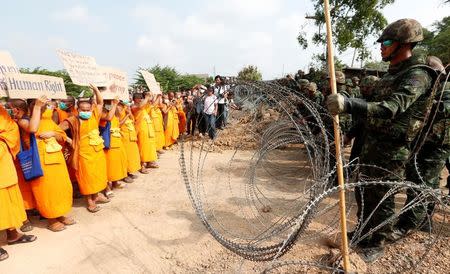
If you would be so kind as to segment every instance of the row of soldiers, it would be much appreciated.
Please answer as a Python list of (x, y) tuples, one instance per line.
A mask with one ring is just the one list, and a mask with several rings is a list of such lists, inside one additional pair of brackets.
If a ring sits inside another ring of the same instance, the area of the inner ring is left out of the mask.
[[(367, 262), (372, 262), (382, 256), (386, 244), (392, 244), (418, 229), (432, 229), (430, 217), (434, 208), (433, 197), (420, 198), (421, 188), (438, 189), (441, 173), (450, 155), (450, 89), (447, 81), (445, 68), (439, 58), (432, 56), (424, 56), (413, 53), (414, 47), (423, 40), (423, 32), (421, 24), (413, 19), (401, 19), (387, 26), (379, 38), (382, 60), (390, 63), (387, 73), (380, 78), (373, 76), (364, 77), (358, 87), (358, 78), (346, 82), (343, 72), (336, 72), (337, 94), (330, 94), (328, 83), (320, 92), (315, 83), (309, 83), (303, 79), (297, 79), (300, 88), (309, 99), (324, 107), (333, 115), (339, 114), (341, 131), (345, 134), (344, 143), (348, 144), (354, 139), (350, 160), (358, 160), (360, 165), (357, 171), (358, 180), (370, 181), (373, 183), (355, 189), (355, 197), (358, 206), (357, 215), (358, 221), (357, 230), (350, 232), (349, 237), (356, 241), (361, 257)], [(408, 187), (405, 208), (397, 218), (395, 211), (394, 195), (390, 194), (392, 187), (388, 182), (401, 182), (406, 181), (418, 187)], [(410, 203), (420, 203), (407, 209)]]
[[(137, 177), (137, 173), (148, 174), (151, 168), (158, 168), (157, 161), (163, 151), (171, 148), (186, 128), (185, 118), (181, 98), (177, 98), (174, 93), (153, 95), (149, 93), (133, 93), (133, 100), (103, 100), (100, 88), (91, 85), (95, 97), (75, 99), (73, 96), (57, 102), (49, 100), (44, 96), (34, 100), (11, 99), (5, 104), (0, 105), (0, 231), (6, 230), (8, 245), (34, 242), (37, 236), (20, 233), (16, 228), (20, 228), (21, 232), (30, 232), (33, 227), (26, 212), (36, 211), (43, 218), (47, 220), (47, 228), (54, 232), (58, 232), (77, 222), (67, 215), (72, 209), (74, 188), (86, 199), (86, 209), (92, 213), (99, 212), (101, 204), (108, 203), (113, 196), (113, 188), (122, 188), (122, 183), (132, 183)], [(24, 152), (33, 150), (38, 154), (38, 160), (30, 162), (32, 167), (43, 170), (41, 174), (35, 172), (33, 178), (27, 177), (24, 172), (25, 164), (19, 160)], [(9, 257), (5, 249), (0, 248), (0, 261)]]

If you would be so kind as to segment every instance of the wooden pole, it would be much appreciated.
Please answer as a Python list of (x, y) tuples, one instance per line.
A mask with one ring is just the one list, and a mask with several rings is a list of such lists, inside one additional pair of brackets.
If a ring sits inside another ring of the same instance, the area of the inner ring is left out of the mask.
[[(335, 114), (333, 118), (334, 126), (334, 132), (336, 153), (338, 182), (340, 187), (339, 196), (341, 233), (342, 241), (341, 251), (343, 259), (343, 263), (344, 271), (347, 272), (350, 270), (350, 266), (348, 246), (347, 230), (346, 223), (346, 213), (345, 194), (343, 170), (342, 161), (340, 133), (339, 122), (339, 116)], [(335, 75), (334, 58), (332, 38), (331, 19), (330, 20), (329, 2), (328, 0), (324, 0), (324, 9), (326, 22), (327, 38), (328, 64), (329, 73), (330, 77), (330, 82), (332, 94), (336, 94), (337, 92), (336, 82)]]

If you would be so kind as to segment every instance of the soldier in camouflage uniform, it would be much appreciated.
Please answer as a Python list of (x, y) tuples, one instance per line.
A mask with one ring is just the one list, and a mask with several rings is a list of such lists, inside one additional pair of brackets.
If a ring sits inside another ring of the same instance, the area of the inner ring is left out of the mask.
[[(439, 189), (440, 175), (450, 155), (450, 83), (446, 83), (442, 82), (437, 90), (430, 117), (436, 115), (434, 119), (429, 121), (425, 128), (431, 129), (426, 138), (424, 143), (416, 157), (416, 161), (413, 159), (408, 163), (406, 171), (406, 179), (417, 184), (424, 184), (432, 188)], [(424, 203), (409, 210), (400, 216), (393, 233), (389, 240), (396, 241), (406, 236), (408, 232), (424, 223), (427, 211), (431, 215), (434, 208), (434, 204), (423, 200)], [(432, 61), (427, 63), (439, 73), (445, 74), (445, 68), (437, 57), (431, 56), (427, 59)], [(409, 203), (416, 198), (418, 193), (408, 190), (405, 205)], [(429, 227), (423, 227), (431, 229), (431, 222)]]
[(360, 98), (362, 97), (360, 89), (360, 79), (358, 77), (354, 76), (353, 78), (352, 76), (353, 89), (352, 93), (354, 98)]
[(305, 88), (306, 88), (306, 87), (309, 83), (310, 82), (306, 79), (299, 79), (297, 82), (298, 88), (300, 89), (301, 93), (306, 94), (307, 92)]
[[(337, 94), (330, 95), (327, 99), (327, 107), (332, 114), (349, 113), (357, 115), (366, 120), (367, 132), (360, 158), (361, 163), (368, 166), (361, 166), (359, 178), (369, 180), (397, 181), (405, 178), (405, 167), (411, 155), (411, 145), (421, 128), (427, 101), (431, 88), (432, 78), (427, 70), (423, 68), (426, 61), (412, 55), (412, 50), (418, 42), (423, 41), (423, 32), (420, 23), (412, 19), (401, 19), (387, 26), (378, 40), (381, 45), (381, 53), (383, 61), (390, 61), (388, 73), (383, 76), (376, 87), (372, 99), (368, 101), (356, 98), (350, 98)], [(392, 217), (395, 209), (394, 196), (390, 195), (387, 199), (383, 198), (390, 189), (388, 185), (374, 184), (363, 188), (363, 196), (364, 206), (361, 213), (360, 224), (367, 223), (362, 229), (362, 236)], [(392, 221), (385, 224), (369, 235), (366, 241), (360, 243), (362, 258), (367, 262), (371, 262), (382, 256), (384, 249), (385, 239), (393, 233)]]
[(317, 87), (316, 83), (312, 82), (311, 82), (305, 86), (305, 90), (307, 91), (307, 97), (312, 101), (321, 106), (324, 99), (323, 95), (318, 91), (317, 92)]
[[(348, 98), (352, 98), (352, 97), (351, 93), (347, 90), (346, 79), (345, 74), (341, 71), (336, 71), (335, 74), (337, 89), (337, 93), (342, 95)], [(352, 122), (351, 115), (349, 114), (344, 114), (340, 116), (340, 125), (341, 131), (345, 134), (349, 131), (352, 126)]]

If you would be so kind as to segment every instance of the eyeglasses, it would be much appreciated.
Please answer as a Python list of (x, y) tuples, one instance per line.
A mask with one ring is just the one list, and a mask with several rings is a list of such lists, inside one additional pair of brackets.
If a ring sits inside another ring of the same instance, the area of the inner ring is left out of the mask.
[(392, 40), (386, 40), (382, 42), (382, 45), (386, 47), (389, 47), (393, 45), (394, 41)]

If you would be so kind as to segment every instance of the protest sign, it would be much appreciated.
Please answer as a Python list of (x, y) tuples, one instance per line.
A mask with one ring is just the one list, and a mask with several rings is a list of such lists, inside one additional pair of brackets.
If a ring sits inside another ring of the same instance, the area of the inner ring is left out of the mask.
[(139, 71), (142, 75), (151, 93), (152, 92), (154, 94), (160, 94), (162, 93), (160, 87), (153, 74), (145, 70), (139, 70)]
[(10, 53), (6, 51), (0, 51), (0, 97), (6, 97), (7, 95), (7, 87), (5, 81), (4, 83), (4, 78), (6, 73), (20, 73), (19, 69), (16, 65)]
[(123, 71), (114, 68), (108, 67), (100, 67), (101, 72), (103, 73), (107, 83), (107, 89), (101, 93), (104, 99), (113, 99), (117, 97), (121, 100), (127, 101), (130, 99), (129, 97), (127, 77), (127, 73)]
[(4, 75), (4, 81), (7, 87), (9, 98), (15, 98), (26, 99), (37, 98), (43, 95), (47, 96), (50, 99), (66, 99), (66, 92), (63, 79), (59, 77), (47, 76), (46, 75), (14, 73), (8, 73)]
[(71, 79), (74, 84), (84, 86), (88, 86), (92, 83), (94, 85), (99, 87), (103, 87), (107, 85), (105, 77), (97, 65), (95, 58), (90, 56), (86, 56), (71, 52), (63, 50), (57, 50), (57, 53), (69, 75)]

